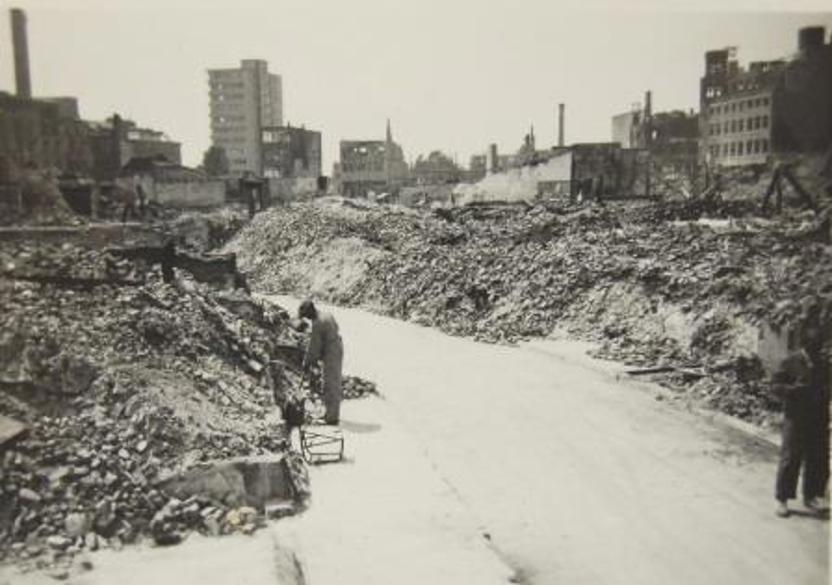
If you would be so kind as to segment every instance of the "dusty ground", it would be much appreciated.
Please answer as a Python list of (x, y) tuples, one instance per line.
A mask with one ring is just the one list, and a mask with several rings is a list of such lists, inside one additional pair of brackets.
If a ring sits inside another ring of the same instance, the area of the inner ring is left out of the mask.
[(420, 441), (439, 472), (479, 519), (481, 530), (530, 583), (569, 583), (785, 584), (828, 583), (829, 523), (800, 514), (783, 521), (774, 516), (772, 491), (776, 457), (775, 448), (656, 398), (656, 393), (615, 381), (607, 365), (596, 369), (565, 359), (570, 354), (556, 348), (492, 346), (443, 335), (435, 331), (353, 310), (335, 310), (346, 342), (346, 369), (377, 381), (384, 397)]

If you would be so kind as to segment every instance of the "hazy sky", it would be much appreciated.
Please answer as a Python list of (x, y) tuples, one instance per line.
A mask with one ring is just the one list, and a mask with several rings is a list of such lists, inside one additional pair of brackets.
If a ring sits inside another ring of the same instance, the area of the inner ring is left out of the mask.
[[(652, 0), (638, 2), (525, 0), (501, 1), (477, 0), (335, 0), (327, 3), (310, 0), (182, 0), (21, 0), (3, 5), (27, 10), (32, 83), (35, 96), (72, 95), (79, 97), (82, 117), (101, 120), (115, 111), (182, 141), (185, 164), (197, 165), (209, 143), (207, 68), (237, 66), (242, 58), (263, 58), (284, 80), (284, 121), (323, 131), (325, 174), (330, 172), (339, 140), (383, 138), (387, 117), (408, 158), (440, 148), (463, 162), (495, 141), (502, 152), (514, 152), (533, 123), (539, 147), (554, 144), (556, 103), (566, 102), (566, 142), (610, 141), (611, 116), (642, 100), (645, 89), (653, 90), (654, 110), (696, 108), (705, 50), (738, 45), (740, 62), (789, 56), (796, 48), (798, 27), (825, 24), (829, 39), (832, 17), (826, 0), (705, 0), (696, 3)], [(14, 91), (9, 18), (5, 9), (0, 34), (0, 89)]]

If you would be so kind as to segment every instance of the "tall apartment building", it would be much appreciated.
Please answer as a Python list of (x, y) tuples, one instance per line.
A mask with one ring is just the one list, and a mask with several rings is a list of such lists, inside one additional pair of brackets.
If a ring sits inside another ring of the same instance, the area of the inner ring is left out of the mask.
[(745, 69), (737, 63), (733, 49), (710, 51), (705, 54), (705, 75), (701, 78), (700, 141), (700, 158), (718, 166), (738, 166), (767, 163), (774, 156), (823, 151), (832, 144), (832, 42), (825, 43), (825, 29), (821, 27), (807, 27), (799, 31), (797, 53), (790, 59), (753, 62)]
[(261, 132), (264, 127), (282, 126), (282, 87), (280, 75), (268, 73), (268, 63), (263, 60), (242, 60), (239, 68), (229, 69), (210, 69), (209, 78), (211, 129), (212, 145), (224, 148), (228, 159), (231, 173), (241, 175), (247, 171), (262, 175), (262, 153)]

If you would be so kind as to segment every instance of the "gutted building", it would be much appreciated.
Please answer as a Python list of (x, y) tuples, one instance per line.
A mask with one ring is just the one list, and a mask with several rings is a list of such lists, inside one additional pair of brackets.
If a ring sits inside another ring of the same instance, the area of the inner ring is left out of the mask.
[(267, 178), (318, 178), (322, 175), (321, 156), (321, 133), (313, 130), (308, 130), (302, 127), (280, 126), (269, 126), (262, 129), (261, 134), (262, 162), (263, 176)]
[(110, 180), (117, 176), (125, 165), (133, 158), (150, 158), (161, 159), (177, 165), (181, 163), (181, 144), (171, 140), (162, 132), (140, 127), (133, 121), (124, 119), (116, 114), (102, 122), (87, 122), (89, 130), (89, 142), (92, 153), (93, 164), (92, 173), (95, 178), (101, 180)]
[(791, 59), (751, 62), (746, 69), (738, 64), (734, 48), (706, 52), (705, 72), (700, 85), (700, 139), (699, 154), (701, 160), (717, 166), (736, 166), (764, 164), (776, 157), (799, 153), (824, 151), (832, 144), (832, 42), (825, 44), (825, 28), (810, 27), (799, 30), (798, 51)]
[(72, 107), (65, 97), (61, 102), (26, 98), (0, 92), (0, 158), (7, 168), (30, 166), (39, 168), (48, 167), (79, 173), (88, 173), (92, 166), (92, 155), (88, 140), (89, 128), (77, 118), (77, 103)]
[(396, 190), (404, 184), (408, 177), (408, 166), (405, 160), (401, 146), (393, 141), (389, 120), (385, 140), (340, 141), (340, 159), (336, 167), (336, 178), (342, 194), (349, 197), (366, 197), (369, 192), (388, 192)]

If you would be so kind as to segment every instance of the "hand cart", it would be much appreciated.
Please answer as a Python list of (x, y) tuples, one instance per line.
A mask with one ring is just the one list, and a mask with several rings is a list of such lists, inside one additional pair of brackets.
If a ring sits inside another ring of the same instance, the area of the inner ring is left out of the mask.
[[(301, 453), (305, 461), (309, 464), (336, 462), (342, 461), (344, 454), (344, 439), (342, 430), (338, 426), (324, 424), (320, 419), (318, 411), (320, 407), (311, 397), (304, 400), (304, 423), (299, 428)], [(305, 376), (302, 376), (298, 388), (301, 393)]]

